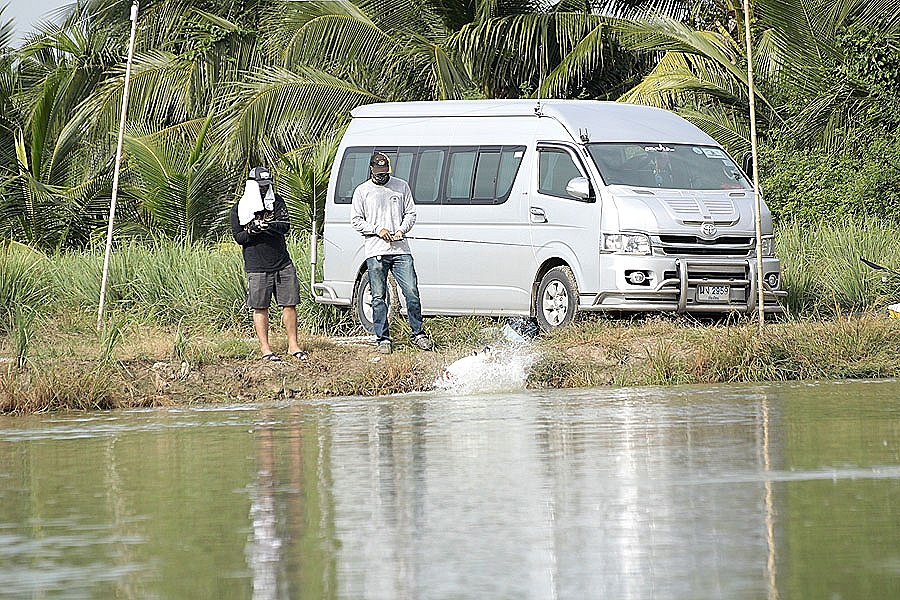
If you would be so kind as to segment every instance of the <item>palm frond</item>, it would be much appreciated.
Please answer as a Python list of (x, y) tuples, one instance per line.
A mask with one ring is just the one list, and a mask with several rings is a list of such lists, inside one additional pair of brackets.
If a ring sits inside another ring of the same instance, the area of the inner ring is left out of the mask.
[(542, 97), (563, 97), (570, 86), (582, 86), (586, 78), (603, 66), (605, 45), (603, 37), (604, 31), (602, 24), (598, 24), (579, 40), (571, 51), (566, 54), (559, 63), (540, 83), (540, 92)]
[(346, 121), (353, 107), (381, 100), (377, 96), (321, 71), (307, 68), (297, 72), (274, 68), (253, 75), (236, 87), (229, 100), (233, 108), (221, 125), (229, 132), (230, 140), (238, 155), (255, 160), (262, 159), (273, 165), (287, 149), (274, 144), (280, 131), (305, 131), (312, 139), (314, 132), (332, 130), (335, 125)]
[(593, 13), (606, 17), (636, 19), (648, 14), (658, 14), (680, 20), (686, 20), (690, 15), (690, 1), (680, 0), (645, 0), (641, 2), (623, 2), (619, 0), (593, 0), (591, 4)]
[[(747, 72), (740, 48), (734, 40), (728, 36), (713, 32), (695, 30), (688, 26), (666, 17), (656, 16), (645, 22), (614, 20), (611, 27), (620, 43), (634, 51), (673, 51), (704, 58), (692, 65), (710, 64), (735, 81), (734, 85), (726, 86), (736, 90), (738, 86), (748, 88)], [(777, 116), (777, 109), (757, 83), (755, 87), (755, 95)], [(705, 68), (705, 76), (711, 76), (713, 68)], [(722, 81), (722, 76), (714, 76), (716, 80)]]
[[(193, 62), (164, 51), (152, 51), (135, 55), (133, 64), (130, 95), (128, 111), (130, 119), (165, 124), (182, 121), (189, 117), (187, 110), (189, 105), (190, 75)], [(119, 65), (113, 69), (111, 76), (104, 81), (96, 92), (80, 106), (76, 118), (83, 127), (90, 127), (99, 134), (111, 135), (117, 130), (124, 86), (125, 65)]]
[[(5, 20), (0, 20), (0, 49), (8, 48), (12, 46), (12, 41), (15, 31), (15, 25), (14, 20), (10, 19)], [(0, 6), (0, 17), (1, 19), (8, 5)]]
[(709, 96), (730, 104), (746, 102), (747, 91), (716, 63), (699, 56), (677, 52), (667, 52), (654, 68), (652, 72), (619, 99), (620, 101), (653, 106), (672, 110), (693, 104), (698, 97)]
[(734, 107), (720, 106), (705, 106), (703, 110), (687, 108), (680, 109), (677, 113), (700, 128), (717, 141), (733, 156), (738, 156), (750, 148), (750, 134), (749, 121), (746, 113)]
[(205, 145), (206, 128), (202, 128), (199, 137), (192, 142), (177, 134), (156, 135), (144, 137), (125, 136), (130, 168), (136, 177), (132, 184), (140, 193), (142, 207), (150, 217), (151, 229), (167, 236), (188, 241), (210, 238), (224, 227), (224, 214), (231, 196), (231, 186), (221, 158), (221, 149), (216, 145)]

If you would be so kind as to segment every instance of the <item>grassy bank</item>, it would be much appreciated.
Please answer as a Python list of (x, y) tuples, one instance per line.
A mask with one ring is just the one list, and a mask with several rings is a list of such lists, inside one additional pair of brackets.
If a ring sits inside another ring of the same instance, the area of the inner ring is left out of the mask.
[(882, 314), (835, 318), (821, 321), (790, 321), (768, 324), (760, 337), (756, 323), (705, 325), (676, 320), (654, 319), (639, 325), (596, 320), (550, 334), (541, 342), (545, 352), (533, 369), (531, 380), (534, 385), (557, 387), (620, 386), (858, 378), (896, 377), (900, 374), (900, 321)]
[[(141, 406), (198, 401), (227, 401), (297, 395), (372, 394), (428, 389), (443, 366), (491, 339), (499, 323), (487, 318), (433, 318), (426, 323), (437, 341), (437, 353), (398, 352), (377, 362), (367, 345), (337, 345), (325, 336), (361, 335), (348, 312), (314, 303), (308, 292), (309, 271), (305, 241), (292, 239), (291, 252), (300, 272), (302, 299), (298, 310), (303, 343), (312, 356), (309, 362), (260, 366), (249, 314), (243, 307), (243, 279), (239, 249), (233, 243), (187, 247), (170, 242), (122, 245), (113, 253), (104, 332), (95, 331), (102, 251), (45, 256), (20, 246), (6, 246), (0, 256), (0, 412), (13, 412)], [(900, 282), (862, 265), (860, 256), (893, 268), (900, 267), (900, 226), (873, 221), (858, 221), (840, 226), (783, 226), (776, 240), (788, 296), (785, 317), (767, 325), (762, 337), (753, 323), (701, 324), (688, 319), (656, 318), (636, 322), (590, 317), (536, 341), (543, 357), (534, 365), (528, 382), (531, 387), (567, 387), (899, 376), (900, 320), (886, 318), (884, 306), (900, 300)], [(405, 325), (398, 321), (396, 334), (402, 338)]]
[[(300, 345), (310, 353), (310, 360), (269, 363), (257, 359), (256, 341), (246, 332), (231, 330), (198, 332), (176, 327), (123, 326), (112, 343), (93, 333), (90, 327), (72, 327), (63, 323), (48, 326), (49, 337), (32, 340), (33, 352), (23, 369), (8, 361), (0, 372), (0, 412), (14, 413), (259, 400), (344, 395), (377, 395), (430, 389), (444, 366), (482, 344), (498, 340), (499, 323), (487, 318), (428, 319), (437, 341), (437, 351), (426, 353), (402, 345), (392, 356), (378, 356), (370, 345), (361, 343), (339, 344), (323, 336), (303, 335)], [(711, 324), (661, 317), (639, 322), (589, 318), (533, 342), (541, 355), (529, 374), (528, 387), (623, 386), (820, 379), (900, 377), (900, 320), (881, 315), (864, 315), (813, 321), (789, 321), (767, 324), (764, 335), (759, 337), (755, 323)], [(275, 348), (284, 352), (283, 340)]]

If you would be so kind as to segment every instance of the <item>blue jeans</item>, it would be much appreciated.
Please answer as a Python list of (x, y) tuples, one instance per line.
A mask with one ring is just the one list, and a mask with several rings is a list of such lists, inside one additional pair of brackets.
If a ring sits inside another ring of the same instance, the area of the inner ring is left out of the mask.
[(419, 294), (417, 284), (417, 279), (412, 254), (398, 254), (367, 258), (366, 262), (372, 299), (374, 333), (379, 341), (389, 338), (387, 283), (388, 273), (392, 272), (401, 290), (406, 301), (407, 314), (411, 330), (411, 335), (415, 336), (421, 333), (423, 327)]

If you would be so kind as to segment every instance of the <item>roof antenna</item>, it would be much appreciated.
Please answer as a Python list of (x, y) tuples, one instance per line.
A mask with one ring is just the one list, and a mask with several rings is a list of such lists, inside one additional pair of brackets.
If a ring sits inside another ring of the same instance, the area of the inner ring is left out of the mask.
[(587, 128), (579, 128), (579, 136), (582, 142), (587, 144), (590, 140), (589, 132)]

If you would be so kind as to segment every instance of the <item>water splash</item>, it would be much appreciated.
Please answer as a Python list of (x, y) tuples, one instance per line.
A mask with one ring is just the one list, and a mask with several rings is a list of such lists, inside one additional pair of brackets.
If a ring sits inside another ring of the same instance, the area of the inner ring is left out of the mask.
[(520, 390), (524, 389), (529, 370), (539, 356), (538, 352), (529, 344), (518, 343), (487, 347), (464, 357), (445, 367), (441, 375), (435, 380), (434, 387), (440, 390), (461, 394), (491, 393)]

